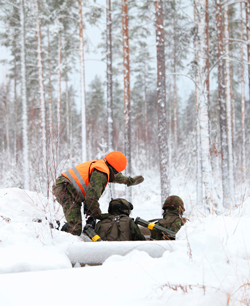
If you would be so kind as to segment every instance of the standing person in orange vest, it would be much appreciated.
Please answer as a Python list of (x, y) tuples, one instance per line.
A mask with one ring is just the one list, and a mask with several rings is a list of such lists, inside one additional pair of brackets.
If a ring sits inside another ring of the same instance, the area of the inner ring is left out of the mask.
[(99, 219), (102, 220), (105, 215), (100, 211), (99, 199), (107, 186), (109, 182), (123, 184), (130, 186), (136, 185), (143, 182), (144, 178), (141, 176), (137, 176), (133, 178), (124, 176), (121, 172), (127, 167), (127, 159), (125, 155), (118, 151), (112, 151), (106, 155), (104, 159), (98, 160), (93, 160), (82, 163), (63, 173), (58, 177), (52, 188), (53, 194), (62, 206), (67, 223), (65, 223), (61, 230), (77, 235), (81, 235), (82, 231), (82, 220), (81, 211), (82, 201), (84, 204), (84, 212), (86, 216), (90, 216), (86, 222), (95, 226), (95, 219)]

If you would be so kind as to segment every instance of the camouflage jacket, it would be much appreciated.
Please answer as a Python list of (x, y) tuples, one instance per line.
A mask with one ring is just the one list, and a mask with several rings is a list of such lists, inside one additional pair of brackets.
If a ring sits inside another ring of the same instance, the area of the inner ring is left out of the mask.
[(133, 219), (124, 214), (118, 215), (106, 214), (105, 218), (98, 222), (95, 229), (96, 233), (100, 236), (102, 240), (111, 241), (128, 241), (145, 240), (145, 238), (142, 234), (139, 228), (135, 223)]
[[(89, 184), (86, 191), (85, 202), (84, 200), (85, 208), (85, 212), (87, 215), (91, 215), (97, 219), (102, 219), (107, 215), (101, 213), (99, 202), (99, 199), (104, 191), (107, 183), (107, 175), (97, 170), (94, 170), (91, 175), (90, 177)], [(133, 183), (133, 178), (122, 175), (122, 173), (117, 173), (119, 174), (113, 175), (113, 178), (112, 183), (126, 184), (127, 186), (131, 186)]]
[[(181, 217), (178, 211), (176, 210), (166, 210), (164, 214), (163, 215), (163, 219), (159, 219), (159, 221), (155, 223), (157, 224), (172, 231), (176, 233), (180, 230), (181, 226), (185, 224), (186, 220), (185, 218)], [(151, 238), (157, 240), (168, 240), (169, 238), (164, 236), (163, 234), (157, 231), (153, 230), (152, 232), (151, 230)]]

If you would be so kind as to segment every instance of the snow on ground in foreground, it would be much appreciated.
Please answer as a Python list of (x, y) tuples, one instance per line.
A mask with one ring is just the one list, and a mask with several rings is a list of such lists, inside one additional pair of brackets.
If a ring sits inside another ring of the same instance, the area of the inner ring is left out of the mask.
[[(150, 305), (154, 306), (163, 305), (186, 306), (200, 305), (205, 306), (218, 305), (250, 305), (250, 197), (239, 208), (234, 210), (227, 216), (222, 215), (218, 216), (214, 215), (204, 216), (199, 213), (193, 213), (191, 219), (180, 231), (177, 236), (177, 240), (173, 242), (164, 242), (166, 251), (158, 258), (153, 258), (145, 252), (129, 246), (129, 241), (127, 246), (131, 251), (124, 254), (111, 256), (100, 266), (86, 266), (82, 268), (76, 263), (73, 269), (71, 261), (74, 256), (80, 256), (79, 251), (85, 242), (80, 238), (50, 228), (49, 223), (55, 219), (63, 220), (62, 208), (56, 204), (50, 203), (40, 194), (15, 188), (0, 189), (0, 306), (67, 305), (81, 304), (88, 305)], [(145, 207), (150, 207), (150, 199), (145, 201)], [(32, 222), (37, 218), (43, 219), (42, 223)], [(119, 253), (119, 241), (116, 248), (113, 253)], [(144, 218), (143, 211), (137, 210)], [(95, 243), (87, 242), (90, 247)]]

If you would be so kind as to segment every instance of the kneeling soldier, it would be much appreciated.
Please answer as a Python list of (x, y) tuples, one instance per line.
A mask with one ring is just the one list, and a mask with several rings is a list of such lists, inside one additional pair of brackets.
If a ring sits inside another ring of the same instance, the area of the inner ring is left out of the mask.
[(111, 200), (109, 204), (108, 213), (103, 220), (99, 221), (96, 226), (95, 231), (101, 238), (102, 240), (111, 241), (126, 241), (145, 240), (145, 238), (142, 234), (139, 228), (135, 223), (133, 219), (129, 217), (130, 213), (133, 208), (132, 204), (126, 200), (121, 198)]
[[(176, 233), (180, 230), (181, 226), (185, 224), (186, 220), (186, 219), (182, 217), (182, 215), (185, 211), (184, 204), (181, 198), (177, 196), (173, 195), (174, 196), (169, 196), (165, 201), (162, 208), (163, 210), (163, 219), (159, 219), (157, 223), (155, 223), (159, 225), (172, 231)], [(167, 236), (158, 231), (151, 231), (151, 238), (156, 240), (160, 240), (175, 239)]]

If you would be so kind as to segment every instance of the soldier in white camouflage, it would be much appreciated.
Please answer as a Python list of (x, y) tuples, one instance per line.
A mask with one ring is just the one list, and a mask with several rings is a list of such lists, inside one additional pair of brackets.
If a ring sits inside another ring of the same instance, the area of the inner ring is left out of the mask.
[(145, 238), (141, 232), (138, 226), (135, 224), (134, 219), (129, 217), (130, 213), (133, 208), (132, 204), (126, 200), (121, 198), (116, 198), (118, 199), (114, 199), (109, 203), (108, 214), (105, 215), (105, 218), (98, 222), (96, 226), (95, 231), (101, 238), (102, 240), (107, 241), (130, 241), (145, 240)]
[[(182, 213), (183, 214), (185, 210), (183, 201), (179, 196), (173, 195), (168, 197), (167, 198), (164, 203), (162, 208), (163, 210), (163, 218), (158, 220), (157, 224), (174, 232), (177, 233), (180, 229), (185, 223), (186, 219), (182, 217)], [(161, 232), (155, 231), (151, 231), (151, 239), (160, 240), (170, 240), (174, 239), (162, 234)]]

